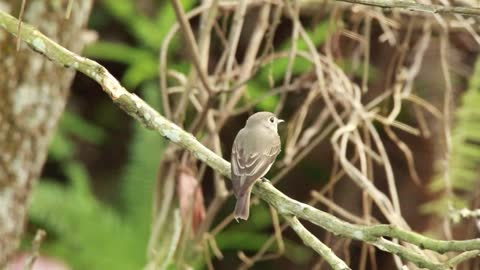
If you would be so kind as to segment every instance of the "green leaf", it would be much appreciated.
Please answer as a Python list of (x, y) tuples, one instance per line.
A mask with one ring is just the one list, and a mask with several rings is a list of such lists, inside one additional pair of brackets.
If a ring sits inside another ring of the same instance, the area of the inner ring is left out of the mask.
[[(170, 28), (177, 20), (173, 8), (171, 4), (166, 2), (159, 11), (157, 15), (155, 24), (157, 25), (156, 34), (162, 42), (164, 40)], [(180, 1), (185, 12), (186, 13), (193, 8), (197, 1), (191, 0), (182, 0)], [(176, 43), (179, 40), (173, 40), (171, 46), (176, 48)]]
[[(331, 24), (330, 20), (324, 20), (315, 26), (312, 30), (308, 30), (307, 33), (313, 43), (317, 45), (325, 42), (329, 34), (335, 32), (337, 26)], [(299, 37), (297, 40), (297, 50), (308, 50), (307, 43), (303, 40), (299, 33)], [(280, 50), (287, 51), (291, 48), (292, 44), (292, 39), (288, 39), (280, 46)]]
[[(265, 97), (265, 95), (272, 86), (270, 82), (277, 83), (283, 79), (287, 71), (289, 62), (288, 58), (278, 58), (273, 60), (260, 69), (255, 78), (249, 81), (247, 86), (248, 102), (256, 101), (257, 99), (262, 98), (262, 100), (255, 106), (260, 110), (273, 111), (277, 105), (279, 101), (278, 95)], [(329, 29), (330, 25), (329, 21), (323, 21), (310, 30), (306, 32), (314, 44), (319, 45), (323, 43), (333, 29)], [(292, 67), (292, 75), (300, 74), (312, 69), (312, 65), (309, 60), (299, 57), (295, 57)], [(298, 51), (309, 50), (305, 42), (302, 38), (299, 38), (296, 43)], [(287, 52), (290, 50), (291, 44), (291, 39), (289, 39), (280, 46), (280, 51)]]
[(91, 123), (84, 119), (79, 115), (69, 111), (65, 111), (60, 121), (60, 128), (65, 132), (73, 135), (87, 142), (97, 145), (103, 143), (106, 138), (106, 134), (104, 129)]
[(104, 60), (113, 61), (126, 64), (133, 64), (140, 59), (154, 59), (158, 58), (153, 53), (149, 51), (144, 49), (136, 48), (130, 46), (123, 43), (104, 41), (98, 41), (94, 43), (87, 46), (84, 50), (84, 55), (88, 57), (93, 58)]
[[(275, 81), (281, 80), (284, 76), (287, 71), (289, 59), (287, 58), (280, 58), (273, 61), (264, 68), (259, 74), (260, 79), (263, 84), (268, 84), (270, 75), (274, 82)], [(292, 66), (292, 75), (303, 73), (311, 69), (312, 65), (310, 61), (306, 60), (307, 59), (296, 57)]]
[(60, 130), (58, 130), (55, 134), (51, 143), (49, 147), (48, 153), (50, 157), (56, 161), (60, 161), (69, 159), (73, 157), (74, 151), (74, 144), (69, 140), (67, 138), (64, 133)]
[(273, 111), (278, 103), (280, 98), (276, 95), (272, 95), (266, 96), (266, 95), (269, 91), (269, 90), (268, 86), (264, 87), (263, 87), (258, 83), (253, 82), (246, 85), (247, 89), (248, 97), (248, 101), (246, 102), (253, 102), (259, 100), (257, 99), (261, 99), (261, 101), (255, 106), (261, 110), (268, 111)]
[(420, 212), (424, 214), (427, 214), (434, 213), (440, 216), (443, 216), (449, 213), (450, 209), (450, 205), (451, 206), (456, 209), (460, 209), (466, 207), (467, 205), (466, 201), (464, 199), (457, 197), (442, 196), (437, 200), (432, 201), (424, 204), (420, 207)]
[(135, 17), (136, 9), (134, 5), (134, 2), (129, 0), (103, 0), (101, 2), (108, 11), (115, 17), (126, 23)]
[[(116, 18), (126, 26), (129, 31), (142, 45), (155, 50), (159, 48), (170, 28), (176, 21), (175, 14), (170, 3), (165, 2), (161, 7), (156, 18), (152, 19), (140, 14), (136, 9), (132, 1), (126, 0), (105, 0), (101, 2), (107, 10)], [(182, 0), (183, 9), (187, 12), (192, 8), (195, 3), (193, 0)]]
[(88, 172), (84, 165), (78, 162), (71, 161), (65, 164), (64, 170), (67, 177), (72, 184), (72, 189), (81, 194), (85, 195), (90, 196), (91, 193), (90, 188), (90, 182), (89, 184), (90, 178)]
[(164, 29), (169, 29), (172, 25), (165, 25), (161, 26), (157, 24), (152, 20), (143, 16), (137, 16), (137, 19), (130, 22), (131, 24), (130, 26), (132, 29), (131, 33), (134, 34), (140, 43), (152, 49), (159, 49), (164, 38), (163, 34), (159, 33), (159, 29), (166, 28)]
[[(336, 64), (347, 74), (352, 74), (358, 77), (362, 77), (363, 76), (364, 66), (363, 64), (357, 66), (357, 68), (354, 68), (350, 59), (345, 59), (337, 61), (336, 60)], [(371, 65), (370, 64), (368, 68), (367, 81), (372, 81), (376, 79), (380, 73), (376, 67)]]
[(149, 58), (147, 59), (138, 59), (138, 62), (129, 67), (123, 76), (122, 81), (126, 87), (132, 89), (138, 87), (142, 82), (146, 81), (151, 80), (157, 77), (158, 73), (158, 64), (154, 61)]

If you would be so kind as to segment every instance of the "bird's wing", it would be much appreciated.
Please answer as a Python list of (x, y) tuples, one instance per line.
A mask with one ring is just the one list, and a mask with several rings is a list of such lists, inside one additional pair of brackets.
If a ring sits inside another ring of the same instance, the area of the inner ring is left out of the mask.
[(253, 182), (262, 177), (266, 174), (275, 160), (277, 155), (280, 153), (281, 149), (280, 139), (278, 138), (270, 145), (265, 147), (258, 152), (254, 153), (247, 153), (243, 148), (241, 143), (235, 142), (232, 148), (232, 156), (231, 160), (232, 166), (233, 189), (236, 196), (244, 194)]

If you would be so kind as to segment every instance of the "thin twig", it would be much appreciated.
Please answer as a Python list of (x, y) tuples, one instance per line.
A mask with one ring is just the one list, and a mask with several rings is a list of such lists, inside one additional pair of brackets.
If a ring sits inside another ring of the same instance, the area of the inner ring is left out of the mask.
[(283, 242), (282, 232), (279, 220), (277, 211), (271, 206), (269, 206), (270, 211), (272, 218), (272, 224), (274, 228), (274, 233), (276, 241), (278, 245), (278, 253), (276, 254), (280, 255), (284, 253), (285, 249), (284, 240)]
[(45, 231), (41, 229), (38, 229), (36, 233), (34, 238), (32, 242), (32, 252), (31, 256), (26, 260), (23, 270), (29, 270), (33, 269), (33, 266), (35, 262), (39, 255), (40, 247), (46, 235)]
[(291, 217), (289, 221), (292, 228), (299, 236), (307, 246), (309, 246), (313, 249), (325, 259), (334, 270), (344, 270), (351, 269), (347, 264), (335, 255), (329, 247), (324, 244), (303, 226), (300, 222), (296, 217)]
[(363, 73), (362, 74), (362, 90), (365, 94), (368, 90), (368, 78), (370, 63), (370, 50), (371, 28), (371, 23), (372, 19), (367, 13), (365, 20), (363, 43), (364, 49)]
[(228, 54), (225, 70), (225, 75), (227, 80), (231, 80), (230, 76), (233, 66), (236, 55), (238, 44), (243, 27), (246, 12), (249, 0), (240, 0), (236, 8), (235, 13), (233, 20), (233, 23), (229, 37), (229, 41), (227, 50)]
[(326, 205), (327, 206), (340, 216), (341, 216), (346, 219), (356, 223), (359, 224), (366, 224), (366, 221), (360, 217), (357, 216), (349, 212), (343, 208), (339, 206), (332, 201), (328, 199), (320, 193), (316, 191), (311, 191), (311, 196), (320, 202)]
[[(293, 24), (293, 28), (291, 36), (291, 44), (288, 57), (288, 61), (286, 71), (284, 77), (283, 86), (285, 87), (290, 84), (292, 77), (292, 72), (294, 63), (296, 59), (298, 38), (299, 34), (299, 20), (294, 20)], [(282, 109), (286, 99), (288, 93), (283, 92), (281, 96), (280, 101), (275, 109), (275, 115), (279, 115)], [(299, 10), (299, 4), (297, 0), (293, 4), (293, 11), (298, 18)]]
[(206, 90), (211, 94), (215, 92), (211, 87), (209, 83), (206, 71), (202, 67), (199, 57), (199, 51), (194, 35), (184, 11), (181, 3), (177, 0), (172, 0), (172, 3), (184, 37), (186, 41), (189, 54), (198, 73), (201, 81)]
[[(167, 66), (167, 60), (168, 50), (170, 43), (173, 39), (176, 33), (180, 28), (179, 24), (177, 23), (173, 25), (165, 37), (160, 49), (159, 58), (159, 75), (160, 87), (162, 98), (162, 108), (165, 115), (168, 119), (173, 120), (173, 116), (171, 108), (169, 101), (167, 79), (167, 73), (168, 75)], [(190, 11), (188, 15), (186, 15), (188, 20), (204, 11), (206, 7), (202, 6)], [(187, 83), (184, 83), (183, 91), (187, 93), (186, 87)], [(188, 96), (186, 96), (181, 98), (186, 100)]]
[(411, 178), (412, 178), (413, 182), (419, 186), (421, 185), (421, 181), (416, 169), (415, 168), (414, 156), (407, 144), (400, 140), (396, 134), (392, 131), (391, 127), (385, 125), (384, 129), (386, 133), (390, 138), (397, 146), (403, 153), (406, 159), (409, 173)]
[(24, 12), (26, 3), (26, 0), (22, 0), (19, 16), (18, 21), (19, 19), (17, 33), (19, 33), (19, 35), (17, 37), (16, 50), (18, 51), (20, 50), (21, 38), (21, 29), (23, 17)]
[[(450, 155), (452, 147), (451, 139), (451, 130), (450, 128), (453, 92), (447, 58), (448, 42), (448, 29), (445, 30), (440, 37), (440, 54), (441, 66), (445, 84), (445, 89), (443, 107), (443, 126), (444, 146), (443, 171), (443, 178), (445, 186), (446, 195), (451, 198), (453, 194), (452, 186), (450, 178)], [(447, 216), (444, 220), (444, 231), (447, 239), (453, 239), (450, 221)], [(448, 207), (452, 208), (452, 202), (449, 203)]]
[[(246, 79), (250, 78), (255, 62), (256, 56), (260, 48), (261, 43), (269, 25), (268, 22), (270, 10), (270, 4), (265, 3), (260, 10), (257, 20), (256, 26), (250, 40), (241, 69), (241, 72), (238, 79), (239, 82), (246, 82)], [(227, 67), (225, 72), (226, 80), (230, 80), (231, 69), (233, 65), (232, 61), (236, 58), (231, 53), (236, 50), (238, 40), (243, 24), (246, 6), (241, 6), (245, 3), (246, 4), (247, 0), (242, 0), (235, 14), (234, 20), (231, 31), (232, 31), (229, 40), (229, 45), (228, 52), (230, 53), (227, 62)], [(232, 96), (230, 96), (226, 105), (222, 108), (223, 114), (218, 118), (217, 131), (218, 131), (222, 128), (234, 108), (241, 98), (246, 88), (242, 83), (242, 86), (235, 90)]]
[(74, 1), (76, 0), (69, 0), (65, 15), (65, 19), (68, 19), (66, 20), (70, 19), (71, 14), (73, 7)]

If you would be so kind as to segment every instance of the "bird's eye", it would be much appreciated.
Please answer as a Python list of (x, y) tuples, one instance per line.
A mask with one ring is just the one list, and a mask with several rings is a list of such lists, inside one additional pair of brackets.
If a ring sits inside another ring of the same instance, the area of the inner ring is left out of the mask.
[(269, 120), (271, 123), (274, 123), (274, 117), (270, 117)]

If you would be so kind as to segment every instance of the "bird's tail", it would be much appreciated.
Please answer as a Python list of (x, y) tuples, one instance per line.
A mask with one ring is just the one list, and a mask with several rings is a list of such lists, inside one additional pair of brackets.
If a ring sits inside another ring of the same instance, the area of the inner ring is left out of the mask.
[(235, 207), (234, 213), (234, 217), (238, 222), (238, 219), (248, 220), (249, 216), (250, 199), (251, 193), (251, 188), (241, 195), (237, 197), (237, 201)]

